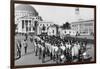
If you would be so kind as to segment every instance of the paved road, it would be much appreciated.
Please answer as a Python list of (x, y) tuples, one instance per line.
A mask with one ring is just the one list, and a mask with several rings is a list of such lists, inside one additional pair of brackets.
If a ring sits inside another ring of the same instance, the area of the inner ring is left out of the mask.
[[(24, 55), (21, 56), (23, 57), (19, 58), (21, 59), (15, 60), (15, 65), (30, 65), (39, 64), (43, 64), (41, 59), (40, 61), (38, 58), (38, 56), (35, 56), (34, 51), (34, 44), (29, 41), (28, 42), (28, 53)], [(89, 44), (88, 47), (91, 49), (88, 49), (88, 52), (93, 58), (92, 60), (94, 60), (94, 47), (93, 44)], [(51, 60), (50, 61), (50, 57), (46, 57), (44, 65), (45, 64), (55, 63), (55, 61)], [(20, 38), (19, 37), (19, 39), (20, 39)]]
[[(24, 51), (22, 51), (23, 54), (21, 58), (16, 60), (15, 61), (15, 65), (28, 65), (39, 64), (43, 64), (41, 59), (40, 61), (38, 58), (38, 56), (35, 56), (34, 51), (34, 44), (28, 40), (27, 42), (28, 46), (27, 51), (29, 53), (25, 54), (24, 55)], [(45, 64), (50, 63), (48, 64), (52, 63), (56, 63), (53, 61), (49, 59), (51, 58), (47, 57), (46, 57), (44, 65)], [(23, 36), (17, 35), (15, 38), (21, 40), (26, 38)], [(33, 36), (33, 38), (34, 38), (34, 37)]]
[(29, 53), (28, 54), (21, 57), (20, 59), (16, 60), (15, 61), (15, 65), (28, 65), (41, 64), (45, 64), (49, 63), (47, 64), (54, 63), (55, 63), (52, 59), (51, 61), (49, 57), (46, 57), (45, 62), (46, 63), (42, 63), (42, 60), (39, 60), (37, 55), (36, 57), (34, 53), (35, 52), (31, 52)]
[[(20, 59), (16, 60), (15, 61), (15, 65), (28, 65), (41, 64), (46, 64), (55, 63), (55, 61), (51, 60), (50, 61), (50, 57), (46, 57), (45, 62), (46, 63), (42, 63), (42, 60), (39, 60), (37, 55), (36, 57), (33, 50), (32, 52), (32, 49), (30, 49), (30, 52), (25, 55), (23, 55)], [(92, 62), (94, 59), (94, 53), (93, 48), (94, 50), (93, 45), (87, 45), (91, 47), (92, 48), (88, 49), (88, 53), (93, 57)]]

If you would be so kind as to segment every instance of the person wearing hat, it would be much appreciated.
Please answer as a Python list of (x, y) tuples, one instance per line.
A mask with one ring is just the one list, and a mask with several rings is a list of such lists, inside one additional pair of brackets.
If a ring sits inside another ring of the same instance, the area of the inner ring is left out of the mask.
[(38, 54), (38, 43), (37, 39), (34, 40), (35, 50), (35, 56), (39, 55)]
[(27, 54), (27, 43), (25, 38), (23, 41), (24, 53)]
[(62, 51), (62, 55), (63, 53), (64, 55), (65, 47), (63, 43), (62, 42), (60, 47)]
[(54, 60), (57, 60), (57, 53), (58, 49), (57, 44), (54, 44)]

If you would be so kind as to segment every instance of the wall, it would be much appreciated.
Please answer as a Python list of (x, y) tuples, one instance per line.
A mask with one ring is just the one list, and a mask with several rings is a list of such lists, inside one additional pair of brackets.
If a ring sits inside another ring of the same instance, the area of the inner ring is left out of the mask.
[[(1, 0), (0, 5), (0, 69), (10, 69), (10, 66), (9, 68), (10, 64), (10, 0)], [(99, 40), (100, 36), (99, 37), (100, 33), (100, 30), (99, 32), (100, 26), (99, 28), (100, 24), (100, 0), (35, 0), (37, 1), (50, 2), (65, 3), (79, 4), (83, 4), (96, 5), (97, 7), (97, 63), (95, 64), (91, 64), (77, 65), (60, 66), (47, 67), (43, 67), (41, 68), (42, 67), (36, 68), (27, 68), (30, 69), (98, 69), (100, 66), (100, 46), (99, 42), (100, 42)]]

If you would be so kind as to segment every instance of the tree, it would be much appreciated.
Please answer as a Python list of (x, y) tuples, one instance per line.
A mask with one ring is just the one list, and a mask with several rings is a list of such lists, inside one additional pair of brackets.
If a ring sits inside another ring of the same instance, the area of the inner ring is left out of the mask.
[(71, 29), (70, 23), (68, 22), (67, 22), (61, 26), (63, 29)]
[(46, 29), (46, 28), (43, 24), (42, 30), (45, 31)]

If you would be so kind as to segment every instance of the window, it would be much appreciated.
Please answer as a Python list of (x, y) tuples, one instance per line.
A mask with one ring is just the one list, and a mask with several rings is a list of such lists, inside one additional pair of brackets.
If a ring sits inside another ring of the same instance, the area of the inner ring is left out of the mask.
[(65, 32), (66, 34), (66, 31)]
[(22, 30), (24, 27), (24, 20), (22, 20)]
[(29, 31), (31, 31), (31, 20), (29, 20)]
[(29, 20), (29, 23), (31, 23), (31, 20)]
[(25, 20), (26, 27), (26, 31), (28, 31), (28, 20)]
[(54, 33), (54, 29), (52, 32)]
[(33, 27), (33, 32), (35, 29), (35, 27)]
[(31, 31), (31, 23), (29, 23), (29, 31)]

